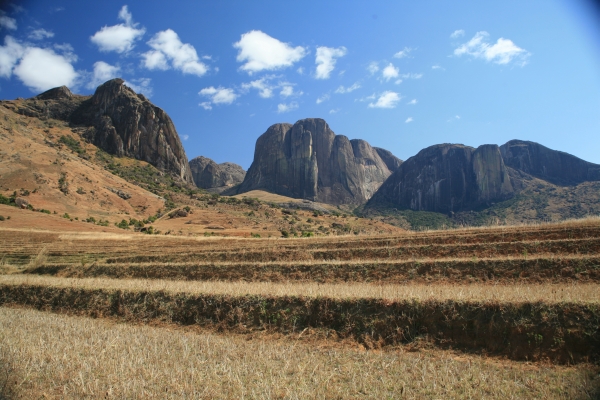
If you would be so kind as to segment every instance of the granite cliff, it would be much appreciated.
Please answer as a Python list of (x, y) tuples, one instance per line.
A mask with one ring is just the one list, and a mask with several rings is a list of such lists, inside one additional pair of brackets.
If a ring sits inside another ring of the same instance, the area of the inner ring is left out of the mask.
[(298, 120), (294, 125), (283, 123), (273, 125), (257, 139), (253, 163), (238, 191), (240, 193), (260, 189), (291, 197), (300, 198), (332, 204), (360, 204), (366, 202), (372, 196), (391, 173), (388, 163), (392, 166), (401, 161), (389, 154), (387, 162), (383, 160), (378, 151), (363, 140), (350, 140), (345, 136), (335, 134), (323, 119), (310, 119)]
[(228, 162), (218, 164), (209, 158), (199, 156), (189, 161), (192, 176), (197, 187), (205, 189), (222, 189), (224, 190), (239, 184), (243, 181), (246, 174), (242, 167), (236, 164)]
[(171, 174), (190, 184), (193, 180), (185, 152), (173, 123), (168, 115), (161, 109), (153, 104), (141, 94), (137, 94), (123, 83), (123, 79), (113, 79), (99, 86), (92, 96), (75, 95), (65, 86), (52, 89), (25, 101), (18, 111), (21, 114), (42, 119), (57, 119), (67, 122), (73, 127), (85, 127), (85, 138), (108, 153), (121, 157), (125, 156), (148, 162), (160, 170)]

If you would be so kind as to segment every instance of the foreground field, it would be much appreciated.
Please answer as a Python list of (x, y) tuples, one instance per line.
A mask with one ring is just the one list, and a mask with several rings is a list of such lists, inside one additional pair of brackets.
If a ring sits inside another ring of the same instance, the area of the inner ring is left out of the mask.
[(487, 398), (508, 399), (531, 398), (558, 399), (579, 399), (596, 398), (598, 385), (598, 368), (590, 365), (565, 367), (492, 360), (475, 356), (436, 351), (406, 352), (400, 350), (382, 352), (364, 351), (328, 346), (327, 342), (304, 341), (300, 334), (292, 340), (251, 338), (144, 326), (133, 326), (85, 318), (56, 315), (29, 310), (0, 308), (0, 326), (10, 328), (0, 330), (0, 349), (4, 368), (14, 366), (9, 378), (9, 386), (18, 398), (287, 398)]
[[(14, 355), (40, 343), (59, 342), (66, 323), (82, 333), (67, 341), (74, 350), (91, 340), (100, 349), (69, 363), (89, 365), (78, 381), (68, 372), (57, 372), (20, 386), (23, 394), (39, 385), (50, 396), (82, 396), (134, 397), (143, 392), (156, 397), (160, 390), (175, 396), (296, 398), (305, 397), (396, 397), (597, 398), (600, 353), (600, 218), (554, 224), (404, 233), (393, 235), (274, 239), (163, 237), (111, 232), (71, 232), (0, 229), (0, 311), (37, 320), (23, 325), (50, 324), (44, 338), (23, 332), (11, 353), (17, 364), (36, 365), (32, 358), (46, 359), (60, 371), (70, 371), (56, 355), (63, 343), (41, 355)], [(118, 330), (118, 337), (136, 335), (126, 353), (134, 360), (115, 363), (122, 375), (132, 374), (128, 385), (119, 380), (117, 372), (89, 380), (100, 360), (121, 345), (115, 342), (108, 346), (90, 332), (89, 323), (99, 332)], [(179, 344), (166, 351), (159, 342), (185, 341), (184, 354), (192, 354), (171, 371), (169, 356), (176, 360)], [(164, 362), (147, 361), (161, 352), (169, 353)], [(189, 350), (204, 339), (212, 349)], [(218, 350), (229, 358), (211, 362)], [(199, 393), (195, 382), (210, 380)], [(9, 338), (13, 329), (0, 329), (0, 335)], [(159, 335), (161, 339), (148, 339), (143, 335)], [(16, 322), (27, 318), (12, 314)], [(218, 348), (225, 342), (232, 350)], [(141, 344), (150, 340), (151, 350)], [(35, 313), (22, 307), (49, 313)], [(105, 319), (91, 322), (88, 317)], [(558, 366), (579, 365), (572, 369)], [(159, 385), (154, 378), (166, 380)]]

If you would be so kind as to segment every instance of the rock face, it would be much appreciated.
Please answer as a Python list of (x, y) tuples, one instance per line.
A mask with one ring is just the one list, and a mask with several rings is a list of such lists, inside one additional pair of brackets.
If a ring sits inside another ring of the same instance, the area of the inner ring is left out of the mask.
[(511, 197), (515, 193), (498, 145), (483, 145), (476, 149), (467, 146), (454, 144), (442, 144), (426, 148), (404, 162), (399, 167), (381, 187), (369, 202), (366, 207), (377, 205), (392, 205), (401, 209), (411, 209), (417, 211), (430, 211), (448, 213), (485, 206), (497, 201), (501, 201)]
[(142, 95), (125, 86), (123, 79), (113, 79), (98, 87), (93, 97), (74, 95), (66, 86), (51, 89), (25, 102), (24, 106), (18, 110), (21, 114), (43, 118), (53, 118), (68, 122), (72, 125), (88, 127), (86, 137), (97, 146), (111, 154), (130, 157), (148, 162), (159, 169), (177, 176), (186, 182), (193, 183), (191, 172), (181, 141), (169, 116), (161, 109), (155, 106)]
[(373, 147), (373, 148), (384, 162), (388, 168), (391, 172), (395, 172), (399, 168), (403, 161), (393, 155), (390, 151), (377, 147)]
[(285, 123), (272, 125), (256, 142), (254, 160), (238, 192), (242, 193), (252, 190), (260, 189), (291, 197), (300, 198), (331, 204), (361, 204), (368, 200), (391, 173), (388, 167), (376, 150), (363, 140), (350, 140), (344, 136), (335, 134), (323, 119), (303, 119), (293, 125)]
[(239, 184), (243, 181), (246, 174), (242, 167), (236, 164), (227, 162), (219, 164), (208, 158), (200, 156), (189, 161), (191, 171), (194, 182), (200, 188), (208, 189), (215, 188), (228, 188)]
[(567, 153), (550, 149), (544, 146), (534, 142), (517, 140), (511, 140), (500, 147), (505, 164), (510, 167), (555, 184), (560, 185), (576, 185), (586, 181), (600, 181), (600, 165), (587, 162)]

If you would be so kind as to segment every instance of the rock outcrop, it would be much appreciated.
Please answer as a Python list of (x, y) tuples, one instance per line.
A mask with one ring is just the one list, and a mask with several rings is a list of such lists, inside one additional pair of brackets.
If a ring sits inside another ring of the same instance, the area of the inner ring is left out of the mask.
[(400, 166), (404, 162), (395, 156), (388, 150), (381, 148), (377, 147), (373, 147), (373, 148), (384, 162), (388, 168), (392, 173), (396, 171)]
[(123, 83), (123, 79), (113, 79), (98, 87), (93, 96), (82, 96), (73, 94), (66, 86), (51, 89), (33, 98), (26, 100), (18, 110), (22, 114), (43, 119), (51, 118), (66, 121), (72, 125), (88, 128), (85, 137), (100, 148), (113, 155), (130, 157), (148, 162), (160, 170), (170, 173), (191, 184), (193, 181), (187, 158), (179, 137), (169, 116), (161, 109), (153, 104), (141, 94), (137, 94)]
[(193, 179), (197, 187), (206, 189), (219, 188), (226, 189), (239, 184), (244, 180), (246, 173), (242, 167), (236, 164), (228, 162), (218, 164), (211, 159), (200, 156), (189, 161), (189, 163)]
[(366, 206), (369, 207), (382, 205), (418, 211), (430, 211), (451, 214), (449, 213), (490, 205), (495, 202), (504, 200), (514, 195), (514, 189), (511, 182), (508, 169), (505, 165), (498, 145), (483, 145), (476, 149), (471, 147), (455, 144), (442, 144), (426, 148), (400, 165), (397, 171), (392, 174), (380, 188)]
[(576, 185), (588, 181), (600, 181), (600, 165), (587, 162), (567, 153), (550, 149), (540, 144), (534, 142), (517, 140), (511, 140), (500, 147), (501, 152), (505, 163), (508, 166), (557, 185)]
[(336, 135), (323, 119), (303, 119), (293, 125), (285, 123), (272, 125), (256, 142), (254, 160), (239, 189), (239, 193), (260, 189), (287, 196), (332, 204), (361, 204), (367, 201), (387, 178), (391, 172), (376, 150), (363, 140), (349, 140), (346, 136)]

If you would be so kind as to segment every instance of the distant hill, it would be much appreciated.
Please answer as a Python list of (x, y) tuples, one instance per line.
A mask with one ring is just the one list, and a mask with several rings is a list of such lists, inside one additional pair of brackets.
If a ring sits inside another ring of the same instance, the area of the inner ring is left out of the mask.
[(242, 183), (247, 172), (240, 166), (236, 164), (228, 162), (218, 164), (211, 159), (203, 156), (199, 156), (189, 161), (190, 168), (192, 173), (193, 180), (197, 187), (204, 189), (213, 189), (210, 191), (222, 192)]

